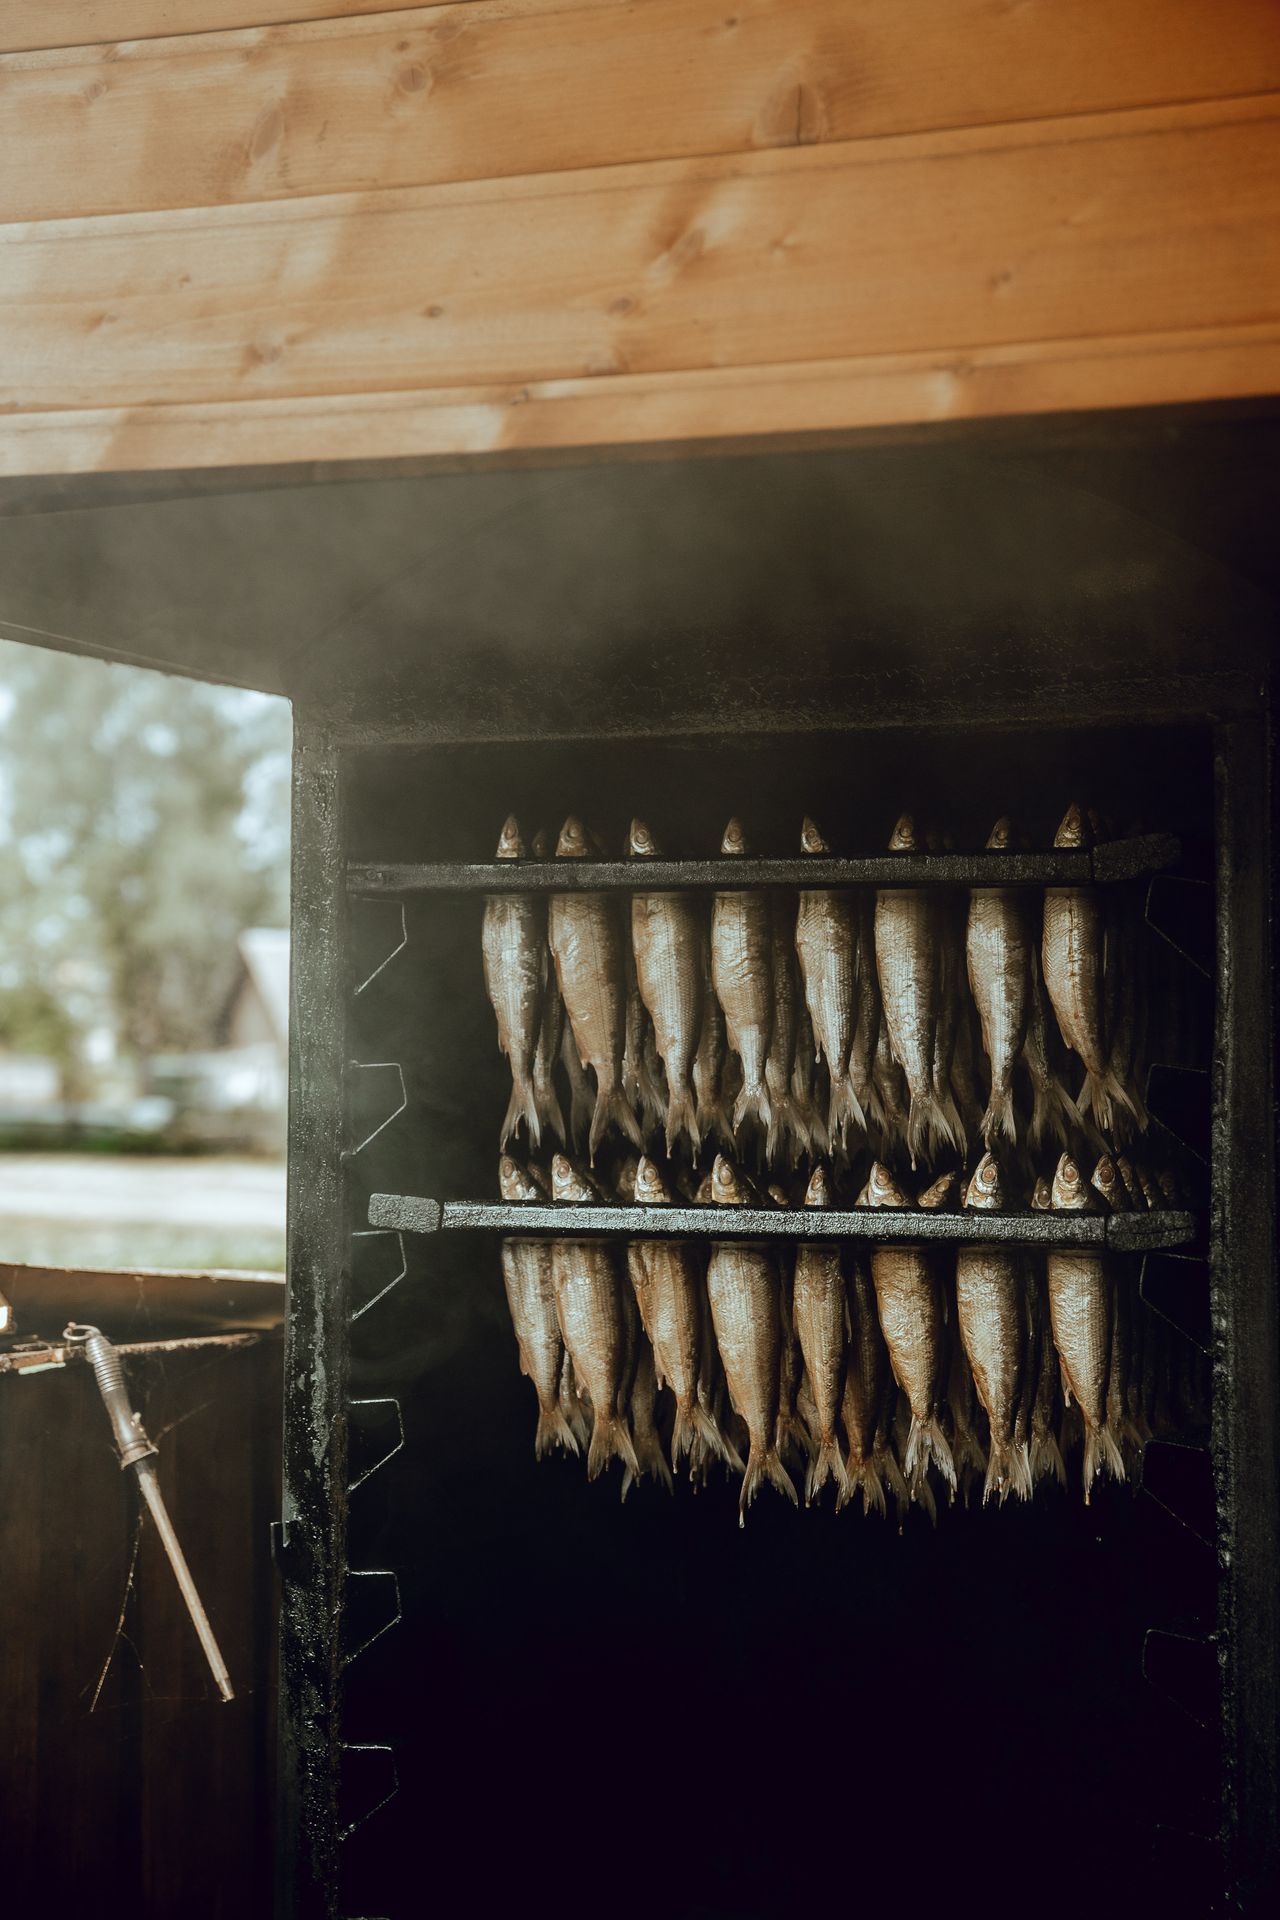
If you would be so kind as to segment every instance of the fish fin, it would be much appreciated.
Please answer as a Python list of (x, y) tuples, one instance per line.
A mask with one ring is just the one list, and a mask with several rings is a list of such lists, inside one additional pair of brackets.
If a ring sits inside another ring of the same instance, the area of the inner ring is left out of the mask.
[(636, 1449), (642, 1475), (648, 1475), (659, 1481), (669, 1493), (674, 1491), (673, 1475), (656, 1433), (646, 1436), (644, 1443), (637, 1443)]
[(831, 1144), (838, 1141), (847, 1151), (850, 1128), (855, 1128), (864, 1141), (868, 1135), (868, 1116), (859, 1099), (848, 1070), (832, 1077), (827, 1127)]
[(539, 1118), (543, 1131), (552, 1135), (563, 1149), (569, 1144), (566, 1132), (565, 1121), (560, 1101), (553, 1085), (549, 1082), (540, 1089), (535, 1086), (534, 1097)]
[(984, 1505), (994, 1494), (1001, 1503), (1010, 1493), (1022, 1499), (1031, 1498), (1033, 1485), (1030, 1460), (1027, 1448), (1016, 1443), (999, 1443), (993, 1436), (984, 1480), (982, 1497)]
[(580, 1452), (579, 1444), (565, 1414), (558, 1404), (540, 1410), (535, 1439), (535, 1458), (540, 1459), (558, 1447), (569, 1453), (576, 1455)]
[(755, 1119), (769, 1136), (772, 1132), (772, 1111), (768, 1090), (762, 1081), (755, 1089), (744, 1085), (738, 1095), (733, 1108), (732, 1123), (735, 1139), (748, 1118)]
[[(1114, 1134), (1118, 1129), (1143, 1132), (1149, 1123), (1149, 1117), (1142, 1101), (1123, 1084), (1109, 1065), (1101, 1075), (1088, 1073), (1078, 1104), (1082, 1113), (1091, 1111), (1098, 1126), (1105, 1134)], [(1128, 1115), (1129, 1126), (1120, 1119)]]
[[(919, 1470), (910, 1477), (909, 1485), (904, 1480), (904, 1491), (908, 1496), (908, 1501), (919, 1505), (936, 1528), (938, 1521), (937, 1503), (926, 1472)], [(900, 1504), (900, 1515), (903, 1510)]]
[(1012, 1088), (1008, 1087), (998, 1093), (993, 1086), (991, 1097), (980, 1124), (980, 1131), (984, 1144), (990, 1148), (996, 1135), (1000, 1134), (1012, 1143), (1016, 1145), (1016, 1123)]
[(672, 1085), (666, 1114), (665, 1133), (666, 1148), (669, 1156), (673, 1154), (682, 1134), (689, 1142), (694, 1159), (698, 1157), (701, 1147), (700, 1119), (692, 1089), (687, 1085), (679, 1091)]
[(537, 1108), (533, 1084), (530, 1078), (518, 1078), (513, 1075), (512, 1091), (504, 1120), (499, 1147), (504, 1149), (515, 1136), (523, 1120), (531, 1143), (535, 1148), (541, 1144), (541, 1119)]
[(796, 1489), (775, 1448), (764, 1449), (753, 1443), (750, 1448), (740, 1494), (740, 1527), (745, 1525), (745, 1514), (763, 1483), (768, 1480), (795, 1505), (800, 1505)]
[(884, 1463), (876, 1455), (856, 1469), (847, 1471), (837, 1499), (837, 1512), (854, 1499), (861, 1489), (864, 1513), (875, 1511), (883, 1516), (887, 1515), (886, 1491), (881, 1469)]
[(812, 1150), (812, 1137), (801, 1107), (787, 1089), (769, 1092), (766, 1146), (766, 1162), (770, 1167), (778, 1165), (778, 1151), (785, 1139), (789, 1140), (788, 1159), (790, 1166), (795, 1167), (802, 1156)]
[(816, 1456), (806, 1468), (805, 1505), (811, 1504), (813, 1497), (829, 1479), (834, 1480), (837, 1490), (837, 1509), (849, 1497), (850, 1485), (848, 1472), (835, 1436), (820, 1442)]
[(814, 1455), (815, 1449), (808, 1429), (803, 1420), (794, 1413), (779, 1411), (775, 1439), (776, 1449), (780, 1459), (784, 1459), (790, 1454), (794, 1454), (797, 1463), (806, 1467)]
[(729, 1459), (730, 1451), (711, 1415), (696, 1399), (686, 1404), (677, 1402), (671, 1445), (671, 1466), (678, 1468), (681, 1459), (687, 1454), (691, 1476), (698, 1472), (704, 1463), (716, 1458)]
[(592, 1481), (603, 1471), (611, 1458), (616, 1457), (622, 1461), (630, 1477), (624, 1476), (623, 1499), (633, 1479), (638, 1479), (641, 1470), (632, 1439), (623, 1416), (597, 1409), (592, 1430), (587, 1463), (587, 1478)]
[(1057, 1439), (1050, 1433), (1032, 1442), (1030, 1458), (1033, 1482), (1052, 1475), (1062, 1487), (1067, 1485), (1066, 1468)]
[(922, 1422), (913, 1413), (904, 1460), (905, 1471), (914, 1493), (917, 1474), (922, 1480), (931, 1460), (954, 1493), (957, 1487), (956, 1468), (950, 1447), (936, 1415)]
[(1049, 1149), (1069, 1148), (1073, 1135), (1083, 1129), (1082, 1115), (1075, 1102), (1054, 1076), (1050, 1075), (1042, 1082), (1032, 1081), (1033, 1107), (1027, 1138), (1033, 1156)]
[(1087, 1424), (1085, 1434), (1083, 1467), (1084, 1503), (1089, 1504), (1091, 1485), (1104, 1468), (1114, 1478), (1123, 1483), (1126, 1477), (1123, 1457), (1109, 1428), (1105, 1424), (1099, 1427)]
[(598, 1088), (589, 1137), (589, 1156), (594, 1166), (596, 1152), (612, 1123), (640, 1152), (644, 1152), (646, 1143), (634, 1113), (619, 1087), (601, 1084)]
[(910, 1097), (907, 1134), (907, 1143), (913, 1170), (922, 1157), (929, 1162), (938, 1151), (950, 1146), (964, 1159), (967, 1151), (967, 1140), (963, 1124), (949, 1096), (944, 1100), (931, 1090), (925, 1093), (912, 1093)]

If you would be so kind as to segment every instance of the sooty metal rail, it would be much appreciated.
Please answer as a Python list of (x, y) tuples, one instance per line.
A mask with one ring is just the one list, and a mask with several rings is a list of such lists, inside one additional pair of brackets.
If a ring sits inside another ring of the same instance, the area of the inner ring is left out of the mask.
[(465, 893), (694, 890), (874, 886), (878, 887), (1060, 885), (1108, 884), (1155, 874), (1179, 864), (1182, 844), (1175, 834), (1151, 834), (1110, 841), (1091, 849), (1057, 849), (1036, 852), (989, 850), (971, 853), (892, 853), (856, 858), (823, 855), (771, 858), (728, 856), (683, 860), (667, 859), (511, 861), (378, 864), (350, 863), (347, 870), (348, 890), (354, 894)]
[(375, 1228), (424, 1233), (475, 1231), (599, 1238), (802, 1239), (817, 1238), (1017, 1244), (1050, 1247), (1095, 1247), (1117, 1252), (1141, 1252), (1184, 1245), (1197, 1237), (1196, 1216), (1179, 1210), (1103, 1215), (1038, 1212), (1002, 1214), (928, 1212), (914, 1209), (864, 1208), (854, 1210), (692, 1206), (621, 1206), (455, 1201), (396, 1194), (373, 1194), (369, 1204), (369, 1224)]

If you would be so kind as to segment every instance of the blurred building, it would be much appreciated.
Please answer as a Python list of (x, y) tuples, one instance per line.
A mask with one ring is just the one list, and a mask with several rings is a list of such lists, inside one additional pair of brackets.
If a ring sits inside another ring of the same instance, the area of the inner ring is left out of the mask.
[(171, 1104), (168, 1139), (176, 1146), (283, 1152), (285, 1142), (288, 1074), (289, 930), (257, 927), (241, 934), (238, 945), (239, 970), (220, 1023), (222, 1045), (205, 1052), (156, 1056), (148, 1069), (148, 1089)]

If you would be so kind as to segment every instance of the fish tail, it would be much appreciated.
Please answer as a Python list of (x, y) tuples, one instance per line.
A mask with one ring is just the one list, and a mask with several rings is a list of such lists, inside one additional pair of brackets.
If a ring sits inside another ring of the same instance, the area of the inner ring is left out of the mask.
[(1028, 1500), (1032, 1493), (1032, 1476), (1029, 1452), (1025, 1445), (1009, 1441), (997, 1441), (993, 1434), (984, 1480), (982, 1497), (984, 1505), (993, 1495), (1001, 1501), (1010, 1494)]
[(1064, 1488), (1067, 1483), (1066, 1468), (1057, 1439), (1051, 1432), (1032, 1442), (1030, 1458), (1033, 1482), (1052, 1475)]
[(763, 1483), (768, 1480), (795, 1505), (800, 1505), (796, 1489), (774, 1446), (765, 1450), (753, 1441), (750, 1447), (740, 1495), (740, 1526), (745, 1526), (745, 1514)]
[(769, 1094), (769, 1114), (766, 1141), (766, 1160), (771, 1166), (778, 1163), (778, 1151), (785, 1137), (789, 1138), (788, 1160), (791, 1166), (797, 1165), (801, 1157), (812, 1149), (812, 1136), (800, 1104), (786, 1090)]
[(1126, 1475), (1123, 1457), (1108, 1426), (1086, 1424), (1083, 1465), (1084, 1500), (1088, 1505), (1093, 1481), (1105, 1469), (1116, 1480), (1124, 1482)]
[(593, 1166), (597, 1150), (612, 1123), (642, 1153), (645, 1149), (645, 1141), (635, 1115), (619, 1087), (602, 1082), (598, 1088), (589, 1137), (589, 1155)]
[(732, 1122), (735, 1137), (748, 1119), (753, 1119), (765, 1130), (767, 1135), (771, 1133), (773, 1122), (772, 1108), (767, 1088), (762, 1081), (754, 1087), (744, 1085), (739, 1093), (733, 1109)]
[(904, 1480), (904, 1492), (907, 1496), (908, 1501), (919, 1505), (936, 1528), (938, 1521), (938, 1516), (936, 1500), (928, 1479), (927, 1472), (921, 1469), (910, 1476), (909, 1484)]
[(558, 1447), (569, 1453), (576, 1455), (580, 1452), (579, 1443), (561, 1407), (557, 1404), (540, 1409), (535, 1439), (535, 1458), (540, 1459)]
[(535, 1147), (540, 1146), (542, 1129), (532, 1081), (526, 1075), (513, 1075), (512, 1089), (500, 1139), (500, 1148), (504, 1149), (516, 1134), (522, 1121), (526, 1126), (530, 1143)]
[(672, 1466), (678, 1468), (680, 1460), (687, 1455), (691, 1476), (705, 1462), (718, 1458), (729, 1460), (731, 1451), (711, 1416), (697, 1399), (677, 1404), (671, 1446)]
[(847, 1147), (850, 1129), (854, 1127), (865, 1140), (868, 1134), (868, 1116), (859, 1099), (848, 1070), (832, 1078), (828, 1122), (829, 1140)]
[(908, 1118), (907, 1141), (913, 1170), (923, 1156), (927, 1161), (940, 1149), (951, 1145), (963, 1158), (967, 1150), (967, 1139), (962, 1122), (950, 1098), (942, 1099), (933, 1090), (911, 1094)]
[(903, 1463), (914, 1493), (917, 1474), (922, 1481), (931, 1461), (935, 1464), (954, 1495), (957, 1487), (956, 1468), (951, 1450), (936, 1414), (922, 1420), (913, 1414)]
[(888, 1515), (884, 1480), (880, 1469), (884, 1463), (874, 1458), (865, 1462), (852, 1474), (847, 1473), (837, 1499), (837, 1511), (841, 1510), (861, 1489), (864, 1513), (875, 1511), (884, 1516)]
[(587, 1478), (592, 1481), (604, 1470), (611, 1458), (616, 1457), (622, 1461), (628, 1475), (624, 1478), (623, 1499), (633, 1477), (639, 1479), (641, 1470), (632, 1439), (623, 1416), (596, 1409), (587, 1460)]
[(636, 1442), (636, 1450), (641, 1476), (648, 1475), (665, 1485), (667, 1492), (674, 1492), (673, 1475), (658, 1437), (655, 1431)]
[(807, 1467), (816, 1452), (807, 1425), (793, 1412), (780, 1411), (777, 1422), (775, 1438), (777, 1452), (781, 1459), (785, 1459), (793, 1453), (798, 1463)]
[(568, 1145), (563, 1112), (559, 1099), (553, 1084), (549, 1080), (539, 1087), (535, 1081), (534, 1099), (542, 1129), (553, 1136), (563, 1149)]
[(672, 1155), (682, 1135), (688, 1139), (695, 1160), (701, 1149), (701, 1134), (696, 1103), (691, 1087), (686, 1083), (682, 1088), (671, 1087), (666, 1117), (665, 1138), (668, 1156)]
[(1033, 1079), (1033, 1108), (1028, 1134), (1028, 1145), (1034, 1155), (1050, 1148), (1069, 1148), (1073, 1134), (1082, 1129), (1082, 1116), (1075, 1102), (1053, 1075), (1046, 1074), (1041, 1078)]
[(1016, 1144), (1016, 1126), (1012, 1086), (1007, 1086), (999, 1091), (993, 1086), (991, 1097), (980, 1126), (981, 1135), (985, 1144), (990, 1147), (996, 1135), (1000, 1134), (1012, 1143)]
[(805, 1505), (811, 1504), (813, 1496), (830, 1479), (834, 1480), (837, 1490), (837, 1511), (850, 1494), (850, 1482), (848, 1472), (836, 1439), (832, 1436), (820, 1442), (816, 1456), (806, 1468)]

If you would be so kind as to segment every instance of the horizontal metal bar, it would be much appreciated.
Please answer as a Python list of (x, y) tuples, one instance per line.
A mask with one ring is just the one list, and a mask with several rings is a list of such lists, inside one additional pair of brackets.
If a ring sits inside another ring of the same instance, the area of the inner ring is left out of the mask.
[(862, 858), (804, 856), (776, 859), (722, 856), (710, 859), (559, 860), (374, 864), (352, 863), (348, 868), (348, 889), (357, 894), (637, 891), (841, 887), (859, 885), (883, 887), (951, 886), (1082, 885), (1132, 878), (1176, 865), (1182, 855), (1179, 838), (1161, 833), (1110, 842), (1095, 849), (1057, 849), (1037, 852), (989, 851), (961, 854), (892, 853)]
[(927, 1212), (916, 1209), (769, 1209), (748, 1207), (555, 1205), (477, 1201), (438, 1201), (413, 1196), (374, 1194), (369, 1201), (370, 1225), (418, 1233), (484, 1231), (557, 1237), (762, 1239), (839, 1238), (917, 1242), (922, 1241), (1104, 1247), (1121, 1252), (1180, 1245), (1196, 1237), (1195, 1215), (1178, 1211), (1104, 1215), (1037, 1212), (1004, 1214)]

